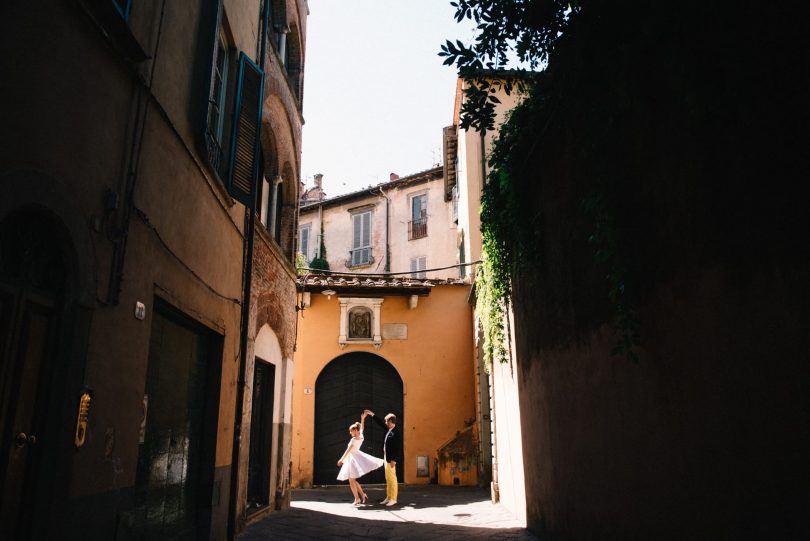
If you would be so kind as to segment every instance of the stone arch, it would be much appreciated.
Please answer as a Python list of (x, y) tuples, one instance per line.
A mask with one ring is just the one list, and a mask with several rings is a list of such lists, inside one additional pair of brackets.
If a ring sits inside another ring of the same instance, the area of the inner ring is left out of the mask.
[(70, 279), (68, 284), (70, 299), (78, 302), (81, 306), (92, 309), (95, 305), (97, 276), (94, 263), (96, 258), (87, 220), (83, 214), (77, 210), (79, 206), (70, 193), (62, 184), (54, 179), (41, 174), (27, 171), (16, 171), (0, 174), (0, 186), (3, 186), (4, 193), (14, 195), (0, 198), (0, 221), (11, 213), (24, 209), (39, 211), (55, 218), (54, 224), (58, 224), (53, 233), (61, 236), (62, 245), (65, 252), (68, 275)]
[(299, 29), (297, 24), (292, 24), (287, 38), (286, 65), (286, 69), (293, 94), (300, 104), (303, 100), (302, 76), (303, 72), (303, 46)]
[[(359, 419), (364, 408), (370, 408), (383, 417), (388, 411), (397, 415), (399, 426), (404, 426), (404, 409), (403, 380), (394, 366), (382, 356), (370, 352), (356, 351), (337, 356), (324, 366), (315, 382), (315, 432), (313, 454), (313, 484), (337, 484), (335, 461), (343, 452), (349, 439), (348, 426)], [(383, 439), (386, 431), (370, 420), (366, 423), (363, 451), (378, 457), (382, 456)], [(365, 483), (384, 483), (384, 471), (380, 469), (363, 476)], [(402, 480), (403, 460), (397, 463), (397, 477)]]

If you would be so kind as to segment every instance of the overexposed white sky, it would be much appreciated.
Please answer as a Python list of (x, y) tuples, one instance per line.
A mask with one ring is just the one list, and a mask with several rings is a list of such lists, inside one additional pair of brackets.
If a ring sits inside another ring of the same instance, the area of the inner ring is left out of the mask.
[(473, 41), (473, 22), (456, 23), (449, 0), (309, 0), (310, 13), (307, 24), (303, 115), (302, 179), (310, 188), (314, 174), (323, 173), (323, 187), (329, 198), (387, 181), (391, 172), (405, 176), (428, 169), (442, 161), (442, 128), (451, 124), (457, 73), (455, 67), (443, 65), (437, 53), (447, 38), (469, 44)]

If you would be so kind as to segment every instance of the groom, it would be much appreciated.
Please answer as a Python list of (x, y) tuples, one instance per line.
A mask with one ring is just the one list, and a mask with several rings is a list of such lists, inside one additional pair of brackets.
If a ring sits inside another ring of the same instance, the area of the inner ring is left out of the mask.
[(396, 463), (398, 459), (399, 439), (398, 431), (396, 429), (396, 416), (392, 413), (388, 413), (385, 417), (385, 421), (380, 421), (375, 415), (373, 411), (366, 409), (365, 413), (371, 416), (375, 423), (387, 429), (387, 431), (384, 441), (384, 451), (386, 487), (386, 498), (381, 503), (391, 507), (397, 503), (398, 487), (396, 473)]

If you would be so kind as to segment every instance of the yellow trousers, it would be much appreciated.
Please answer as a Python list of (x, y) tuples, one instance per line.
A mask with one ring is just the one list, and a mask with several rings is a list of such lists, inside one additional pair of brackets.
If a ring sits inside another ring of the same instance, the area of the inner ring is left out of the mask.
[(385, 462), (384, 466), (386, 483), (386, 494), (388, 501), (397, 501), (398, 491), (398, 486), (396, 474), (396, 468), (394, 464), (393, 468), (389, 462)]

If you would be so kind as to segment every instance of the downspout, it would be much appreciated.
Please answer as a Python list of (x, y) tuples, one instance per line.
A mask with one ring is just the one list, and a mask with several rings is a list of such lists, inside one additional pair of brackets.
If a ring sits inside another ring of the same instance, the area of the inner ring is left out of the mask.
[[(139, 173), (140, 160), (142, 154), (146, 123), (149, 111), (149, 105), (161, 41), (166, 4), (164, 0), (161, 7), (160, 17), (149, 72), (149, 80), (145, 81), (139, 77), (139, 87), (134, 111), (135, 123), (132, 132), (132, 140), (129, 151), (129, 160), (127, 175), (124, 182), (124, 188), (121, 220), (118, 228), (108, 227), (113, 230), (112, 236), (108, 231), (108, 235), (113, 241), (113, 250), (106, 299), (102, 300), (96, 296), (101, 305), (110, 306), (117, 306), (120, 301), (120, 295), (123, 279), (123, 274), (132, 209), (134, 205), (134, 192)], [(117, 194), (112, 193), (105, 196), (106, 203), (105, 213), (111, 214), (118, 209)]]
[(384, 269), (385, 272), (391, 272), (390, 257), (389, 231), (390, 229), (390, 199), (385, 193), (381, 186), (379, 186), (380, 193), (386, 200), (386, 231), (385, 229), (386, 263)]
[(319, 228), (319, 233), (317, 237), (317, 258), (321, 259), (322, 257), (321, 247), (325, 241), (323, 238), (324, 227), (323, 226), (323, 205), (322, 201), (319, 205), (319, 218), (318, 222)]
[[(232, 451), (230, 498), (228, 529), (227, 535), (229, 540), (235, 540), (237, 531), (238, 486), (242, 429), (247, 358), (247, 346), (249, 323), (252, 276), (252, 264), (254, 245), (255, 221), (255, 210), (257, 202), (258, 191), (254, 185), (252, 205), (245, 209), (245, 224), (246, 232), (244, 241), (243, 288), (243, 298), (241, 314), (240, 340), (239, 345), (240, 351), (234, 426), (234, 437)], [(267, 29), (269, 22), (269, 0), (265, 0), (262, 13), (263, 21), (261, 38), (259, 66), (264, 74), (267, 38)], [(258, 180), (254, 178), (254, 183)]]
[[(490, 416), (492, 439), (492, 473), (491, 494), (492, 502), (497, 504), (500, 500), (498, 466), (498, 444), (496, 414), (497, 407), (495, 403), (496, 399), (495, 394), (495, 367), (493, 362), (493, 366), (490, 371), (488, 378), (490, 385), (490, 397), (491, 401)], [(487, 181), (487, 175), (485, 130), (480, 130), (481, 160), (481, 190)]]

